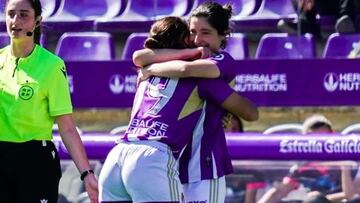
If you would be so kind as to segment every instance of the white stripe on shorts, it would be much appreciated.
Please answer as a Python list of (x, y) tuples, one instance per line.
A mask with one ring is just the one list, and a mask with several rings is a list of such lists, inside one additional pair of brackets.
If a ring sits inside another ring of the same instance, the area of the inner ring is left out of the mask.
[(177, 162), (175, 158), (173, 157), (172, 152), (170, 149), (169, 147), (167, 151), (169, 155), (169, 159), (167, 164), (168, 172), (169, 185), (171, 198), (172, 201), (180, 201), (181, 197), (178, 195), (180, 194), (179, 189), (179, 185), (175, 177), (178, 176), (178, 172), (176, 170), (177, 166)]

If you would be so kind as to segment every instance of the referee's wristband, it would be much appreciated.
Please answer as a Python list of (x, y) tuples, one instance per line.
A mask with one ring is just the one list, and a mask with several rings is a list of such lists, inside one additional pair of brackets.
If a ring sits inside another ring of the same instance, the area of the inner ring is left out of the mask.
[(84, 180), (86, 177), (87, 176), (91, 173), (94, 174), (94, 171), (91, 169), (87, 170), (86, 170), (82, 172), (80, 177), (81, 181), (85, 181)]

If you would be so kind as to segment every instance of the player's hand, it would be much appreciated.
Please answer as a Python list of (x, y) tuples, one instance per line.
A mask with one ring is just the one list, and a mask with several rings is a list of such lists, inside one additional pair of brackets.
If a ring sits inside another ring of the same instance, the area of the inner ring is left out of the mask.
[(92, 173), (91, 173), (85, 177), (84, 182), (86, 191), (89, 197), (91, 203), (96, 203), (100, 202), (98, 200), (99, 191), (98, 193), (98, 183), (96, 179), (94, 174)]
[(231, 123), (231, 122), (233, 115), (230, 113), (228, 113), (223, 117), (222, 122), (223, 128), (226, 129)]
[(213, 54), (211, 50), (207, 47), (197, 47), (197, 51), (198, 50), (200, 54), (200, 58), (202, 59), (211, 57)]
[(151, 76), (149, 72), (146, 67), (144, 68), (142, 68), (138, 70), (137, 85), (138, 87), (139, 85), (142, 81), (146, 80)]

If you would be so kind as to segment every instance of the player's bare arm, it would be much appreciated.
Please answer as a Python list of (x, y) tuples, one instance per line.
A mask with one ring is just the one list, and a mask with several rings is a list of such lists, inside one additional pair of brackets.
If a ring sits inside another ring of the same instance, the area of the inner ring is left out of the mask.
[(154, 76), (180, 78), (191, 77), (212, 78), (216, 78), (220, 76), (220, 71), (216, 65), (212, 61), (201, 59), (193, 61), (186, 61), (176, 60), (165, 62), (159, 63), (155, 63), (147, 67), (143, 71), (143, 75), (150, 75)]
[(140, 67), (144, 67), (151, 64), (156, 63), (164, 62), (172, 60), (190, 60), (210, 57), (211, 53), (209, 49), (205, 47), (198, 47), (198, 48), (176, 49), (143, 49), (135, 51), (133, 55), (133, 61), (136, 66)]

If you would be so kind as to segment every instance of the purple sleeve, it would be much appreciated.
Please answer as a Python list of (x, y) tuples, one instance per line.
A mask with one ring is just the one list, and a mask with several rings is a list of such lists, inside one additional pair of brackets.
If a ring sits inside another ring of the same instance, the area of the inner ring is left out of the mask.
[(235, 92), (227, 83), (220, 79), (200, 79), (198, 85), (198, 90), (199, 96), (203, 99), (208, 100), (219, 105), (220, 105), (234, 92)]
[(222, 52), (217, 55), (208, 59), (212, 61), (212, 62), (216, 64), (219, 69), (220, 73), (220, 78), (223, 79), (228, 82), (229, 81), (233, 80), (235, 76), (237, 73), (234, 66), (233, 65), (235, 60), (232, 57), (232, 56), (225, 52)]

